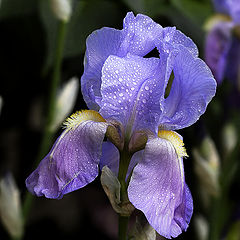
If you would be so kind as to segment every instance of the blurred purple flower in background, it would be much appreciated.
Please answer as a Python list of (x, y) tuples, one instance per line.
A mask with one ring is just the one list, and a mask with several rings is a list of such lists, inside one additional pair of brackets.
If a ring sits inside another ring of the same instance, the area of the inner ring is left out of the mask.
[[(83, 96), (90, 110), (81, 111), (76, 113), (66, 120), (65, 124), (66, 128), (37, 168), (26, 180), (26, 184), (30, 192), (39, 196), (44, 196), (48, 198), (61, 198), (65, 194), (78, 189), (93, 181), (98, 175), (99, 169), (106, 165), (120, 178), (125, 179), (130, 176), (130, 181), (125, 181), (129, 200), (135, 207), (143, 212), (149, 222), (159, 234), (168, 238), (175, 237), (187, 229), (192, 215), (193, 205), (191, 194), (185, 182), (183, 163), (183, 157), (187, 156), (182, 137), (173, 130), (185, 128), (195, 123), (205, 111), (208, 103), (215, 94), (216, 84), (211, 72), (203, 61), (198, 58), (198, 50), (192, 40), (173, 27), (163, 28), (147, 16), (139, 14), (135, 17), (132, 13), (128, 13), (124, 20), (123, 29), (103, 28), (92, 33), (88, 38), (84, 65), (85, 69), (81, 80)], [(160, 58), (150, 57), (143, 57), (156, 48)], [(175, 74), (168, 97), (166, 92), (171, 74)], [(104, 141), (105, 135), (109, 140)], [(146, 136), (146, 141), (141, 140)]]
[(220, 14), (211, 19), (209, 28), (210, 28), (206, 39), (205, 52), (205, 56), (206, 62), (212, 71), (218, 83), (221, 83), (224, 77), (226, 77), (236, 85), (239, 84), (240, 74), (240, 9), (240, 1), (236, 0), (213, 0), (214, 4), (215, 10)]

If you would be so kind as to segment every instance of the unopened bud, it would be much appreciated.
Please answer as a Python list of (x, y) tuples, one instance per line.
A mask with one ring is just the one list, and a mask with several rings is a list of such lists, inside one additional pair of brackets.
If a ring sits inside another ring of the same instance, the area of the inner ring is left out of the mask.
[(11, 236), (15, 238), (21, 237), (23, 232), (23, 221), (21, 213), (21, 209), (20, 196), (19, 191), (14, 181), (13, 177), (9, 174), (4, 178), (0, 180), (0, 216), (4, 225)]
[(51, 0), (51, 7), (53, 12), (57, 19), (61, 20), (65, 22), (68, 22), (70, 18), (72, 11), (72, 0)]
[(145, 217), (142, 217), (140, 216), (136, 218), (136, 222), (132, 231), (130, 234), (130, 236), (129, 240), (155, 240), (156, 238), (156, 232), (154, 228), (146, 221)]
[(118, 179), (117, 178), (110, 169), (106, 166), (105, 165), (102, 169), (101, 179), (101, 183), (104, 190), (109, 199), (112, 206), (115, 211), (122, 216), (130, 216), (134, 209), (133, 205), (128, 201), (124, 202), (121, 202), (120, 197), (120, 193), (121, 185)]
[(199, 179), (200, 184), (203, 186), (205, 192), (206, 191), (209, 195), (213, 195), (216, 196), (219, 192), (219, 183), (218, 179), (219, 175), (220, 161), (219, 156), (214, 143), (208, 136), (207, 138), (205, 138), (201, 145), (202, 146), (198, 149), (194, 149), (193, 151), (194, 161), (194, 168), (197, 175)]
[(122, 130), (122, 126), (120, 126), (118, 122), (112, 121), (110, 121), (108, 122), (112, 124), (110, 125), (109, 125), (106, 132), (106, 136), (110, 142), (111, 141), (119, 150), (122, 150), (123, 148), (123, 144), (124, 144), (122, 135), (121, 134)]
[(224, 157), (225, 158), (233, 151), (236, 146), (237, 142), (237, 130), (235, 126), (233, 124), (229, 123), (225, 125), (222, 132), (222, 145)]
[(146, 132), (142, 131), (136, 131), (138, 132), (134, 132), (130, 140), (129, 145), (129, 149), (130, 153), (134, 153), (136, 152), (144, 149), (146, 145), (148, 138), (148, 136)]
[(62, 123), (66, 118), (72, 111), (77, 98), (79, 87), (79, 82), (77, 78), (73, 77), (61, 88), (57, 97), (56, 105), (55, 109), (55, 113), (54, 117), (50, 130), (54, 132), (57, 128), (61, 126)]
[(212, 169), (218, 171), (219, 167), (220, 159), (219, 155), (214, 142), (213, 141), (210, 137), (206, 137), (203, 141), (200, 150), (202, 155), (204, 159), (206, 159)]
[(209, 225), (206, 219), (201, 215), (197, 214), (194, 218), (194, 223), (197, 235), (197, 239), (202, 240), (206, 240), (208, 239), (209, 229)]

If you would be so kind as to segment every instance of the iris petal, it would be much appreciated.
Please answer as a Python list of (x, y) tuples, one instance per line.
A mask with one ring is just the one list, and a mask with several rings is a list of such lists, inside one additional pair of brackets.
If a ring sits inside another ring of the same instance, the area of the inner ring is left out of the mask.
[(235, 24), (239, 25), (240, 23), (240, 4), (238, 0), (229, 0), (229, 4), (230, 14)]
[(234, 36), (229, 42), (230, 48), (229, 46), (228, 56), (226, 56), (227, 65), (226, 68), (226, 77), (236, 85), (234, 86), (239, 86), (240, 72), (240, 43), (238, 38)]
[(158, 233), (163, 236), (169, 238), (178, 236), (181, 232), (186, 230), (191, 217), (193, 208), (191, 195), (185, 183), (183, 165), (182, 159), (178, 157), (172, 144), (167, 140), (159, 138), (153, 138), (148, 141), (145, 149), (142, 161), (140, 161), (134, 169), (128, 188), (128, 194), (130, 202), (138, 209), (140, 209), (145, 215), (149, 222)]
[(125, 127), (129, 124), (133, 126), (134, 123), (134, 129), (146, 128), (155, 131), (156, 129), (158, 118), (161, 113), (159, 101), (163, 94), (165, 64), (162, 61), (156, 58), (144, 58), (128, 54), (125, 58), (121, 58), (114, 56), (110, 56), (106, 61), (103, 68), (102, 84), (101, 89), (102, 95), (102, 99), (100, 113), (107, 119), (112, 118), (122, 123)]
[(132, 12), (128, 12), (124, 20), (124, 28), (127, 32), (128, 34), (123, 44), (127, 44), (126, 45), (127, 52), (136, 55), (140, 56), (144, 56), (148, 53), (155, 48), (155, 39), (158, 38), (161, 33), (162, 29), (162, 27), (158, 24), (154, 22), (151, 18), (145, 15), (141, 14), (136, 15), (136, 18)]
[(101, 73), (102, 67), (106, 59), (111, 55), (115, 55), (121, 57), (125, 56), (129, 53), (141, 56), (145, 55), (155, 47), (154, 43), (154, 39), (158, 37), (162, 29), (160, 25), (156, 23), (150, 18), (144, 15), (139, 14), (135, 17), (133, 13), (131, 12), (126, 15), (124, 22), (124, 26), (123, 30), (119, 30), (106, 27), (95, 31), (88, 37), (86, 45), (86, 50), (84, 68), (84, 73), (81, 79), (82, 93), (87, 106), (91, 109), (98, 110), (101, 99), (101, 94), (100, 90), (101, 82)]
[[(159, 37), (155, 39), (155, 43), (159, 52), (161, 61), (165, 63), (166, 67), (165, 74), (165, 80), (164, 90), (167, 86), (167, 84), (172, 72), (176, 56), (177, 56), (180, 51), (184, 48), (185, 50), (190, 52), (194, 57), (198, 57), (198, 51), (197, 47), (193, 41), (188, 37), (178, 30), (176, 30), (176, 27), (167, 27), (162, 30), (161, 36), (160, 34)], [(160, 102), (162, 109), (162, 103), (164, 99), (162, 98)]]
[(104, 122), (96, 122), (89, 120), (80, 123), (75, 128), (69, 127), (67, 128), (56, 141), (50, 152), (47, 155), (41, 162), (38, 167), (26, 180), (26, 185), (29, 191), (38, 196), (44, 196), (48, 198), (62, 198), (63, 195), (67, 193), (78, 189), (85, 186), (96, 178), (98, 174), (98, 166), (101, 155), (101, 147), (108, 124)]
[(109, 55), (121, 55), (121, 50), (120, 46), (123, 40), (124, 36), (123, 31), (105, 27), (99, 30), (94, 31), (87, 39), (86, 45), (86, 49), (84, 67), (84, 73), (81, 79), (82, 94), (87, 105), (90, 109), (98, 110), (97, 98), (101, 98), (100, 88), (101, 82), (101, 72), (103, 64)]
[(230, 12), (229, 5), (229, 1), (223, 0), (213, 0), (214, 6), (216, 11), (222, 13), (229, 15), (229, 10)]
[[(110, 142), (104, 142), (102, 148), (102, 154), (100, 162), (100, 166), (99, 164), (101, 171), (104, 166), (108, 166), (108, 167), (115, 175), (116, 176), (118, 175), (119, 163), (119, 157), (120, 157), (118, 149)], [(143, 151), (138, 151), (133, 155), (129, 165), (127, 174), (126, 179), (127, 180), (133, 169), (140, 160), (141, 162)]]
[(184, 47), (196, 57), (198, 56), (198, 51), (197, 47), (193, 41), (179, 30), (176, 30), (176, 27), (165, 27), (162, 31), (162, 36), (156, 39), (155, 42), (158, 47), (160, 52), (164, 51), (165, 52), (170, 53), (177, 50), (181, 49), (181, 47)]
[(159, 123), (165, 126), (170, 129), (179, 129), (187, 127), (191, 125), (197, 121), (201, 115), (205, 112), (207, 105), (215, 94), (216, 88), (216, 83), (211, 72), (205, 63), (200, 59), (195, 57), (188, 51), (183, 47), (176, 56), (174, 60), (173, 68), (174, 78), (169, 96), (165, 100), (163, 104), (164, 110)]
[(205, 52), (205, 56), (206, 62), (212, 71), (218, 83), (221, 83), (223, 79), (225, 76), (226, 67), (227, 63), (227, 56), (230, 49), (231, 43), (231, 34), (232, 24), (229, 22), (219, 21), (211, 30), (208, 34), (206, 39)]
[(240, 24), (240, 5), (238, 0), (214, 0), (214, 5), (217, 12), (223, 13), (227, 15), (230, 15), (233, 20), (235, 24)]
[(116, 177), (118, 175), (119, 159), (119, 152), (115, 145), (108, 141), (106, 142), (104, 142), (102, 146), (102, 154), (100, 162), (100, 169), (102, 170), (103, 167), (106, 166), (115, 174)]

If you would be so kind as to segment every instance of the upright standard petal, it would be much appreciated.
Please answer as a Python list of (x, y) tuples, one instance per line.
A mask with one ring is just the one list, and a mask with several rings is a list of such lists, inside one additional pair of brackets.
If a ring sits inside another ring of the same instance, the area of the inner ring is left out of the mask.
[(193, 207), (191, 195), (185, 183), (182, 158), (179, 158), (175, 149), (171, 142), (162, 138), (151, 138), (147, 144), (144, 152), (142, 161), (138, 163), (133, 172), (128, 189), (128, 194), (130, 202), (138, 209), (142, 211), (153, 228), (161, 235), (168, 238), (177, 237), (182, 231), (186, 231), (192, 214)]
[(236, 25), (240, 25), (240, 4), (239, 0), (229, 0), (229, 4), (230, 14), (233, 20), (233, 21)]
[(98, 110), (98, 98), (101, 98), (100, 88), (101, 84), (101, 73), (102, 67), (105, 61), (109, 55), (122, 55), (121, 50), (121, 44), (123, 40), (125, 35), (123, 31), (111, 28), (104, 27), (104, 28), (95, 31), (87, 38), (86, 45), (86, 50), (84, 62), (84, 73), (82, 76), (81, 81), (82, 93), (85, 101), (88, 107), (92, 109)]
[(102, 117), (96, 112), (89, 110), (88, 111), (80, 112), (74, 115), (69, 119), (67, 121), (67, 128), (56, 141), (51, 150), (41, 162), (36, 170), (27, 178), (26, 183), (27, 187), (30, 192), (39, 196), (44, 196), (48, 198), (62, 198), (63, 195), (67, 193), (78, 189), (85, 186), (96, 178), (98, 174), (98, 165), (100, 160), (102, 144), (106, 130), (108, 125)]
[(207, 105), (215, 94), (216, 88), (216, 83), (211, 72), (205, 63), (200, 59), (193, 56), (186, 48), (182, 47), (177, 55), (174, 60), (173, 69), (174, 77), (169, 96), (165, 100), (163, 104), (163, 113), (158, 123), (162, 125), (169, 129), (179, 129), (184, 128), (191, 125), (197, 121), (201, 115), (205, 112)]
[(229, 6), (229, 0), (213, 0), (214, 6), (216, 11), (221, 13), (229, 15), (230, 11)]
[(226, 77), (237, 87), (239, 87), (240, 71), (240, 43), (239, 39), (235, 36), (234, 35), (229, 43), (230, 47), (229, 46), (228, 54), (226, 57), (227, 64), (226, 67)]
[(125, 128), (130, 125), (132, 129), (134, 128), (147, 128), (156, 131), (157, 121), (161, 112), (159, 102), (164, 90), (164, 73), (166, 68), (163, 62), (156, 58), (145, 58), (128, 54), (126, 57), (122, 58), (114, 56), (110, 56), (106, 61), (103, 67), (102, 76), (102, 84), (101, 88), (102, 98), (100, 112), (105, 119), (114, 119), (122, 123)]
[(124, 29), (127, 33), (126, 38), (125, 38), (123, 43), (122, 44), (122, 48), (126, 48), (126, 52), (133, 54), (133, 55), (144, 56), (156, 47), (155, 45), (155, 41), (161, 34), (162, 30), (162, 26), (156, 23), (149, 17), (145, 15), (141, 14), (137, 14), (135, 18), (134, 14), (132, 12), (128, 12), (124, 20)]
[(104, 28), (95, 31), (88, 37), (86, 45), (86, 50), (84, 66), (84, 73), (81, 79), (82, 93), (89, 108), (97, 110), (99, 109), (99, 103), (101, 100), (100, 85), (101, 87), (101, 69), (106, 59), (111, 55), (122, 57), (127, 55), (127, 53), (131, 53), (135, 55), (144, 56), (155, 47), (154, 40), (160, 34), (162, 27), (147, 16), (139, 14), (135, 17), (131, 11), (126, 16), (124, 20), (124, 28), (121, 30), (110, 28)]
[(192, 40), (192, 39), (188, 37), (180, 31), (175, 29), (177, 28), (175, 27), (165, 27), (164, 29), (163, 27), (162, 33), (155, 41), (155, 43), (158, 48), (160, 53), (163, 51), (167, 53), (181, 49), (181, 47), (184, 47), (196, 57), (198, 56), (198, 49), (196, 45)]
[(227, 15), (230, 15), (233, 20), (234, 23), (236, 24), (240, 24), (240, 4), (239, 0), (214, 0), (214, 5), (217, 12), (223, 13)]
[(207, 35), (205, 46), (205, 58), (206, 62), (212, 71), (218, 83), (220, 84), (225, 76), (226, 70), (228, 52), (229, 52), (231, 45), (231, 34), (232, 28), (233, 26), (231, 22), (228, 22), (220, 21), (214, 25)]
[(108, 141), (106, 142), (104, 142), (102, 146), (102, 155), (100, 160), (100, 164), (99, 165), (101, 171), (104, 166), (107, 166), (115, 175), (116, 176), (118, 175), (119, 161), (119, 156), (120, 158), (119, 152), (115, 145)]
[[(99, 166), (101, 171), (104, 166), (107, 166), (115, 175), (116, 176), (118, 175), (119, 165), (120, 155), (118, 149), (110, 142), (104, 142), (102, 146), (102, 154)], [(132, 157), (129, 165), (128, 170), (126, 177), (126, 181), (127, 180), (133, 169), (136, 165), (142, 158), (143, 152), (143, 150), (136, 152)]]
[[(173, 68), (175, 61), (176, 56), (184, 49), (185, 51), (189, 51), (193, 56), (194, 57), (198, 57), (198, 49), (194, 42), (188, 37), (178, 30), (176, 30), (176, 27), (167, 27), (162, 30), (162, 32), (160, 36), (155, 40), (155, 43), (159, 52), (160, 58), (161, 61), (165, 63), (166, 68), (165, 72), (162, 72), (162, 74), (165, 74), (165, 80), (164, 89), (166, 89), (169, 80), (172, 73)], [(160, 102), (161, 110), (163, 110), (164, 102), (164, 97), (165, 96), (161, 97)]]

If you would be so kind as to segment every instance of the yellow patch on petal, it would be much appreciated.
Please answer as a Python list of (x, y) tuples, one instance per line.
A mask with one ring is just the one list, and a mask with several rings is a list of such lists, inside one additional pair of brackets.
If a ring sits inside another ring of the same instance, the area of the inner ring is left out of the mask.
[(159, 130), (158, 133), (158, 137), (168, 140), (174, 147), (177, 154), (179, 158), (184, 157), (188, 157), (187, 153), (186, 152), (186, 148), (185, 150), (184, 144), (182, 140), (178, 134), (173, 131), (163, 130)]
[(203, 30), (210, 31), (217, 23), (224, 22), (229, 22), (233, 20), (227, 15), (221, 14), (214, 14), (214, 15), (209, 18), (208, 18), (203, 27), (205, 29)]
[(93, 110), (81, 110), (83, 111), (78, 111), (70, 116), (70, 117), (65, 120), (63, 124), (64, 128), (65, 128), (69, 129), (74, 128), (80, 124), (81, 123), (85, 121), (91, 120), (95, 122), (106, 122), (106, 120), (97, 112)]

